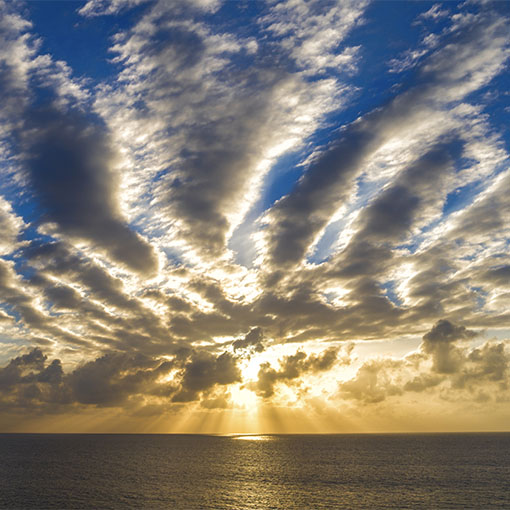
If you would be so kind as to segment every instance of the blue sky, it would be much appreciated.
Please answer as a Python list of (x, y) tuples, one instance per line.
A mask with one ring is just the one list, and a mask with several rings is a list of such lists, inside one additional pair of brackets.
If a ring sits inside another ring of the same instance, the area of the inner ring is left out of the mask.
[[(510, 211), (508, 198), (510, 9), (508, 2), (264, 1), (194, 1), (94, 0), (79, 2), (8, 2), (0, 4), (0, 169), (2, 176), (0, 191), (0, 403), (10, 412), (7, 428), (41, 426), (27, 418), (32, 411), (77, 417), (110, 409), (136, 431), (143, 413), (230, 413), (250, 431), (250, 406), (302, 409), (338, 407), (348, 413), (385, 416), (384, 430), (396, 413), (405, 416), (414, 405), (437, 410), (446, 398), (475, 429), (482, 414), (491, 414), (495, 428), (506, 416), (500, 403), (508, 400), (510, 272), (508, 253)], [(316, 427), (330, 431), (334, 417)], [(421, 427), (404, 419), (399, 428)]]

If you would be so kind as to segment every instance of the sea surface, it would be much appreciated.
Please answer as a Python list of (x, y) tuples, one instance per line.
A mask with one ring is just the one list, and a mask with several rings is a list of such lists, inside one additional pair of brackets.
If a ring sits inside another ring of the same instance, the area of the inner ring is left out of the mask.
[(74, 435), (0, 434), (0, 508), (117, 509), (122, 508), (215, 509), (390, 509), (510, 508), (510, 434), (338, 435), (209, 436), (205, 435)]

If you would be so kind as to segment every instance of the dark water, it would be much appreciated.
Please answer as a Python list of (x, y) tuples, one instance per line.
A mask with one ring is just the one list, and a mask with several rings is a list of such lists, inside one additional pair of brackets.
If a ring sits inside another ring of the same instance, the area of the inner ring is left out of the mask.
[(267, 436), (259, 440), (243, 440), (227, 437), (184, 435), (9, 435), (0, 435), (0, 508), (112, 508), (226, 509), (415, 508), (510, 508), (510, 434), (381, 435)]

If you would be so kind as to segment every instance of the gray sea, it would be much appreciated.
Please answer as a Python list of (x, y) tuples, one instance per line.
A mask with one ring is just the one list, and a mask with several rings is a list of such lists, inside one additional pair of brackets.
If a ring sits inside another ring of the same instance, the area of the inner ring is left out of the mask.
[(0, 434), (0, 508), (73, 509), (163, 508), (174, 509), (387, 509), (510, 508), (510, 434), (282, 435), (259, 436), (247, 438), (199, 435), (74, 435)]

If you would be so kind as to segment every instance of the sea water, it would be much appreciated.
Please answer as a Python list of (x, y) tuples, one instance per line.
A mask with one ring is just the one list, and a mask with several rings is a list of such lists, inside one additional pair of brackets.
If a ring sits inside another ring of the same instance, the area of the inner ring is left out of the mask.
[(0, 508), (116, 509), (121, 508), (215, 509), (256, 509), (431, 508), (510, 508), (510, 434), (282, 435), (255, 436), (58, 434), (52, 435), (21, 434), (1, 434), (0, 439)]

